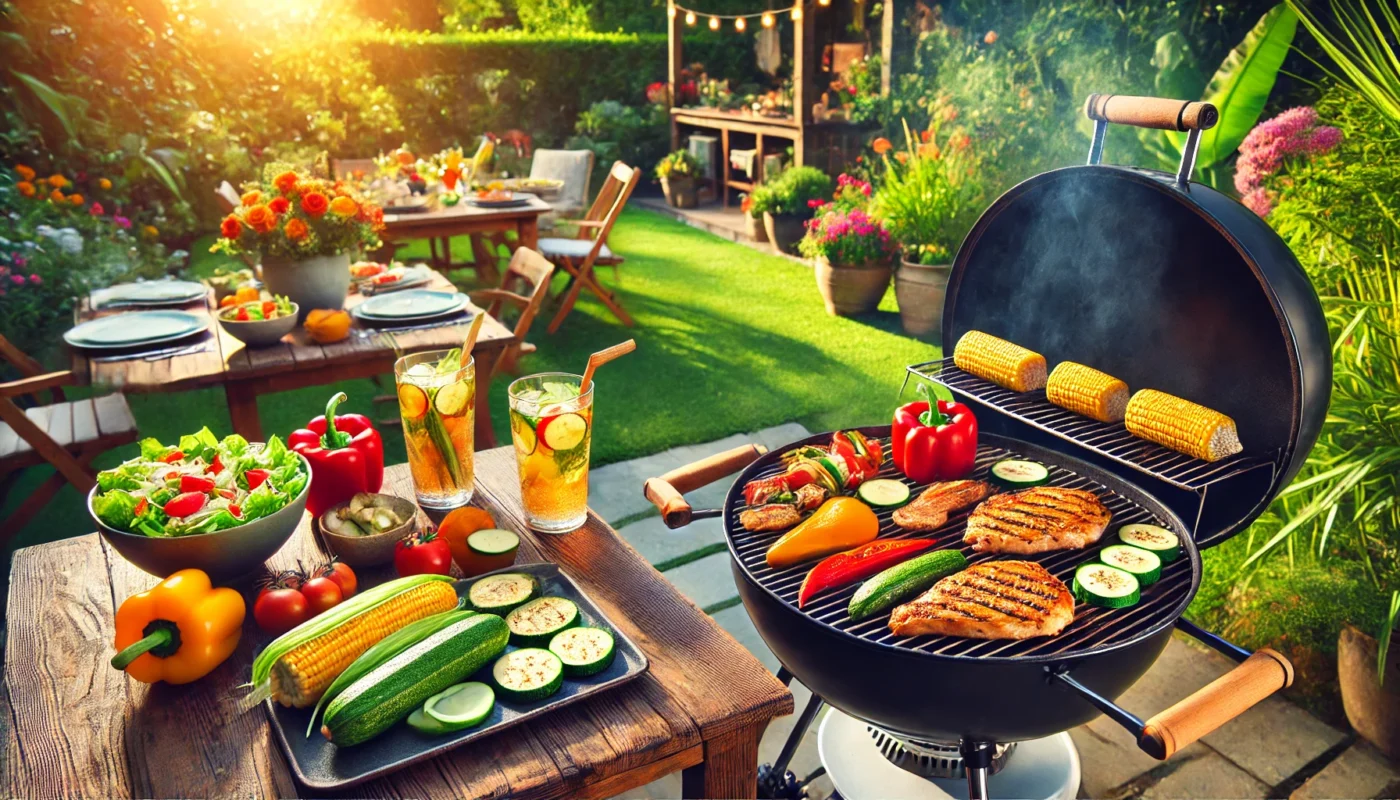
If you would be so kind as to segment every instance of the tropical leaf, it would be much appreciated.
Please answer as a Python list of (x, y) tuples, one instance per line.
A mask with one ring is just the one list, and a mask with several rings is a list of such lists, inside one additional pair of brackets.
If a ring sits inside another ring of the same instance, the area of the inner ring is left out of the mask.
[(167, 167), (159, 160), (143, 150), (139, 155), (140, 160), (146, 165), (171, 192), (177, 199), (184, 200), (182, 187)]
[(29, 74), (11, 69), (11, 74), (29, 89), (36, 97), (58, 120), (70, 139), (77, 139), (77, 134), (69, 111), (69, 107), (73, 100), (70, 96), (56, 90), (41, 80)]
[(1334, 0), (1331, 5), (1339, 32), (1328, 30), (1317, 17), (1295, 0), (1287, 0), (1289, 4), (1332, 62), (1341, 75), (1319, 64), (1328, 76), (1357, 90), (1378, 110), (1395, 123), (1400, 123), (1400, 59), (1391, 43), (1400, 33), (1400, 21), (1391, 5), (1383, 2), (1379, 6), (1384, 26), (1366, 3), (1349, 0)]

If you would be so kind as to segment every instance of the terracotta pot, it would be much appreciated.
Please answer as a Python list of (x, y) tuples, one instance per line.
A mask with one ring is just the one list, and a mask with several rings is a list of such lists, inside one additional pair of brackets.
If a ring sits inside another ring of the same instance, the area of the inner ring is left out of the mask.
[(921, 337), (940, 334), (946, 289), (952, 269), (951, 265), (923, 265), (907, 261), (903, 261), (895, 275), (895, 290), (904, 331), (908, 334)]
[(744, 217), (744, 228), (745, 232), (752, 241), (759, 243), (767, 242), (768, 238), (763, 218), (745, 214)]
[(806, 223), (809, 217), (798, 215), (774, 215), (766, 211), (763, 215), (763, 222), (768, 241), (772, 244), (775, 252), (794, 254), (797, 252), (797, 243), (802, 239), (806, 232)]
[(698, 199), (695, 178), (685, 177), (676, 178), (660, 178), (664, 196), (669, 204), (673, 207), (682, 209), (693, 208), (698, 205)]
[(851, 315), (864, 313), (875, 310), (889, 285), (893, 269), (889, 266), (834, 266), (826, 258), (817, 258), (815, 262), (816, 283), (829, 315)]
[(262, 279), (268, 291), (276, 295), (284, 295), (299, 306), (298, 321), (303, 320), (313, 309), (339, 309), (343, 307), (350, 285), (349, 263), (351, 258), (347, 252), (298, 260), (266, 256), (262, 260)]
[(1338, 641), (1338, 680), (1345, 713), (1355, 731), (1391, 758), (1400, 758), (1400, 635), (1392, 636), (1386, 663), (1385, 684), (1381, 685), (1377, 679), (1378, 640), (1351, 625), (1344, 625)]

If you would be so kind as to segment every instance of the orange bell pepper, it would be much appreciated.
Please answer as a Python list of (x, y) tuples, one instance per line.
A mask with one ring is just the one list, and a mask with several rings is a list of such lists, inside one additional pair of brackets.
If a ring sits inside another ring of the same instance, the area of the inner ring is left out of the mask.
[(230, 656), (239, 643), (246, 610), (244, 599), (238, 591), (228, 588), (213, 588), (207, 573), (197, 569), (186, 569), (174, 573), (150, 590), (132, 596), (122, 603), (115, 616), (115, 648), (119, 651), (110, 663), (143, 683), (185, 684), (198, 679), (212, 671)]
[(879, 522), (875, 513), (864, 503), (854, 497), (837, 497), (827, 501), (810, 517), (799, 524), (772, 544), (765, 555), (769, 568), (780, 569), (860, 546), (876, 539), (879, 529)]

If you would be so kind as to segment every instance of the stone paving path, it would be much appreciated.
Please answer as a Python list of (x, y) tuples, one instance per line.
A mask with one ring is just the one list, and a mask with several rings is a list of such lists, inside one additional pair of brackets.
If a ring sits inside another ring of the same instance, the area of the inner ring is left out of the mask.
[[(1400, 771), (1383, 756), (1349, 732), (1333, 728), (1283, 698), (1274, 696), (1166, 762), (1158, 762), (1140, 751), (1127, 731), (1103, 717), (1070, 732), (1082, 760), (1081, 797), (1115, 800), (1222, 799), (1285, 797), (1295, 799), (1400, 797)], [(747, 443), (761, 443), (773, 449), (811, 434), (802, 425), (791, 423), (757, 432), (685, 447), (593, 470), (590, 476), (590, 505), (683, 593), (775, 672), (779, 665), (758, 634), (737, 597), (719, 519), (702, 520), (676, 532), (668, 530), (640, 491), (645, 479), (706, 456)], [(1229, 659), (1178, 634), (1144, 678), (1118, 699), (1121, 706), (1144, 718), (1182, 699), (1232, 668)], [(773, 721), (760, 746), (761, 764), (775, 761), (796, 721), (796, 714)], [(790, 767), (800, 780), (820, 767), (815, 740), (820, 715), (804, 737)], [(680, 775), (668, 776), (626, 796), (638, 798), (679, 798)], [(689, 495), (695, 509), (720, 505), (731, 481), (723, 480)], [(811, 800), (826, 800), (834, 789), (824, 775), (809, 786)], [(792, 683), (799, 712), (811, 696), (805, 687)]]

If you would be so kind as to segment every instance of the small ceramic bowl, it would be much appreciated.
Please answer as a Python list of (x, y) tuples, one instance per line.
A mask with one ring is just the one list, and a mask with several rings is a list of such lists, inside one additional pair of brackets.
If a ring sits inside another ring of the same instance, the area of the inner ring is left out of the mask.
[(249, 303), (232, 306), (219, 310), (217, 317), (221, 325), (229, 334), (252, 347), (269, 346), (277, 343), (297, 326), (299, 307), (296, 303), (292, 303), (292, 314), (268, 320), (257, 320), (239, 321), (225, 318), (224, 313), (231, 309), (246, 305), (255, 305), (259, 303)]
[(317, 524), (329, 548), (343, 561), (353, 567), (376, 566), (392, 562), (396, 544), (416, 528), (418, 508), (412, 501), (392, 495), (381, 495), (390, 498), (392, 510), (400, 517), (408, 519), (405, 523), (384, 532), (362, 536), (352, 535), (348, 536), (332, 532), (323, 522), (324, 518), (334, 514), (348, 505), (348, 501), (337, 504), (323, 513)]

